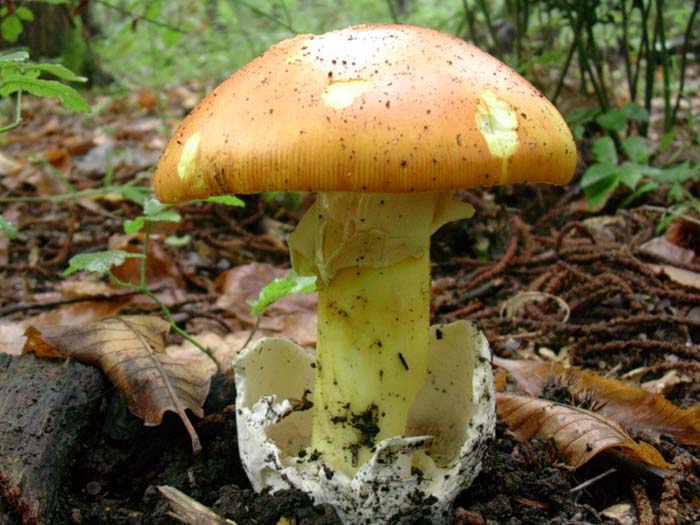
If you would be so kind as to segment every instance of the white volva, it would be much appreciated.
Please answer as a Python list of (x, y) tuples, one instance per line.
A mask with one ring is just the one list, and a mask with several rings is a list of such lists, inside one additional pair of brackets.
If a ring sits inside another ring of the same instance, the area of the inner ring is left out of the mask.
[(431, 519), (434, 524), (447, 524), (453, 521), (451, 505), (459, 491), (470, 485), (479, 472), (484, 451), (493, 434), (495, 422), (494, 394), (488, 344), (480, 331), (465, 320), (430, 328), (427, 379), (409, 410), (405, 435), (385, 438), (376, 444), (369, 459), (353, 476), (326, 466), (311, 447), (312, 418), (310, 410), (298, 410), (301, 400), (313, 400), (314, 359), (311, 353), (284, 339), (266, 338), (243, 351), (235, 361), (237, 397), (236, 402), (239, 446), (242, 462), (256, 491), (267, 487), (274, 491), (294, 487), (309, 493), (317, 503), (329, 503), (335, 507), (344, 523), (379, 525), (394, 517), (418, 513)]

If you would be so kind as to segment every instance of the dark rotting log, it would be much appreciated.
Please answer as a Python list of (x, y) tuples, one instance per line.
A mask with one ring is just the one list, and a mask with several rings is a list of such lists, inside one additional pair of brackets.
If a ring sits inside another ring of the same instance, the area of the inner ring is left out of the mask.
[(29, 354), (18, 356), (0, 354), (0, 525), (17, 523), (46, 525), (53, 523), (64, 488), (68, 482), (69, 470), (76, 456), (79, 439), (90, 423), (104, 388), (102, 376), (97, 369), (72, 361), (41, 359)]

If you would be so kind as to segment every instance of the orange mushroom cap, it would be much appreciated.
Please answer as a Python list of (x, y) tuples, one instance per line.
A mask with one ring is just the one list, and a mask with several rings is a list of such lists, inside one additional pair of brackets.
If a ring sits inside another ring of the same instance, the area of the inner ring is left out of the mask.
[(204, 99), (182, 122), (165, 150), (156, 170), (154, 182), (158, 198), (167, 203), (224, 194), (270, 191), (303, 191), (423, 192), (522, 182), (568, 183), (574, 172), (577, 155), (571, 132), (556, 108), (533, 86), (497, 59), (460, 39), (430, 29), (398, 25), (362, 25), (318, 35), (301, 35), (281, 42), (233, 74)]

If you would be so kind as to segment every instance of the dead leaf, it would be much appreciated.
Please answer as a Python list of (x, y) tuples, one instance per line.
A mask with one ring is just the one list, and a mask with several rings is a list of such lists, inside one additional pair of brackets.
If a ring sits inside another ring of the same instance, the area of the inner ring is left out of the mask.
[(650, 265), (656, 274), (664, 274), (672, 281), (679, 285), (691, 288), (700, 289), (700, 274), (692, 271), (679, 268), (669, 265)]
[(679, 246), (674, 244), (664, 237), (657, 237), (643, 244), (639, 248), (639, 252), (646, 256), (663, 261), (672, 265), (674, 264), (684, 266), (692, 263), (695, 258), (695, 253), (691, 250)]
[(15, 355), (20, 355), (26, 342), (25, 332), (28, 327), (34, 325), (82, 325), (115, 315), (130, 302), (131, 297), (123, 297), (105, 301), (83, 301), (72, 304), (65, 304), (53, 310), (16, 322), (0, 322), (0, 353)]
[(211, 373), (198, 361), (175, 359), (164, 352), (164, 338), (169, 329), (169, 324), (157, 317), (145, 316), (125, 316), (111, 318), (79, 326), (32, 326), (27, 331), (27, 340), (24, 351), (41, 354), (53, 351), (60, 355), (98, 366), (125, 396), (130, 410), (136, 416), (143, 419), (146, 426), (159, 425), (166, 410), (177, 413), (183, 422), (190, 436), (194, 453), (201, 451), (199, 439), (184, 410), (189, 409), (199, 417), (203, 416), (202, 406), (209, 391)]
[(596, 373), (575, 368), (565, 368), (559, 364), (524, 360), (511, 360), (494, 357), (494, 364), (507, 370), (520, 387), (530, 396), (539, 396), (546, 384), (554, 382), (566, 386), (575, 399), (586, 399), (599, 405), (598, 413), (616, 421), (624, 427), (645, 434), (657, 440), (662, 434), (670, 435), (681, 444), (700, 446), (700, 407), (680, 408), (660, 395), (631, 384), (613, 379), (605, 378)]
[(287, 271), (269, 264), (251, 263), (244, 265), (237, 266), (220, 274), (215, 281), (215, 288), (221, 294), (216, 303), (219, 308), (230, 311), (243, 320), (250, 323), (255, 323), (255, 318), (250, 313), (250, 306), (247, 301), (255, 299), (263, 287), (274, 279), (283, 277)]
[(157, 95), (152, 91), (148, 89), (144, 89), (138, 93), (137, 100), (138, 104), (141, 109), (151, 109), (155, 108), (158, 102)]
[(27, 164), (17, 179), (23, 179), (23, 181), (32, 186), (38, 195), (58, 195), (66, 192), (66, 187), (60, 177), (56, 176), (56, 173), (44, 167)]
[(670, 224), (665, 235), (670, 242), (682, 248), (692, 251), (696, 257), (700, 257), (700, 221), (690, 217), (679, 217)]
[(71, 167), (71, 160), (69, 152), (63, 148), (53, 148), (44, 152), (43, 154), (45, 161), (55, 168), (63, 173), (68, 173)]
[(22, 164), (13, 159), (6, 156), (0, 152), (0, 176), (13, 176), (19, 172), (22, 166)]
[(0, 323), (0, 353), (3, 353), (13, 355), (19, 355), (26, 339), (24, 335), (26, 328), (25, 323), (20, 322), (6, 321), (2, 320)]
[(496, 396), (498, 416), (507, 423), (510, 430), (519, 438), (525, 440), (533, 438), (552, 439), (567, 463), (577, 468), (584, 464), (601, 452), (612, 447), (620, 448), (629, 456), (658, 468), (667, 469), (669, 466), (658, 451), (649, 444), (642, 442), (637, 443), (615, 422), (597, 413), (574, 407), (532, 397), (498, 393)]

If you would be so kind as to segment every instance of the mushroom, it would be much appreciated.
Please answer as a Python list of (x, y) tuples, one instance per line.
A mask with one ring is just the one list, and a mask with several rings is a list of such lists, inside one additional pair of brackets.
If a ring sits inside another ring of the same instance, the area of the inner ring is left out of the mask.
[[(320, 35), (301, 35), (279, 43), (225, 80), (185, 118), (165, 150), (155, 173), (157, 197), (169, 203), (220, 194), (304, 190), (318, 195), (289, 239), (292, 263), (299, 275), (316, 275), (319, 295), (316, 359), (280, 340), (264, 340), (243, 352), (237, 362), (239, 444), (247, 471), (255, 488), (297, 485), (311, 492), (316, 500), (333, 502), (346, 523), (380, 523), (407, 510), (420, 492), (438, 523), (460, 487), (473, 481), (495, 421), (488, 348), (479, 331), (463, 320), (449, 326), (430, 328), (430, 237), (443, 223), (472, 216), (471, 206), (451, 199), (453, 189), (521, 182), (567, 183), (575, 169), (576, 151), (570, 131), (558, 111), (534, 87), (498, 60), (461, 40), (430, 29), (396, 25), (362, 25)], [(293, 397), (312, 400), (311, 417), (294, 409)]]

